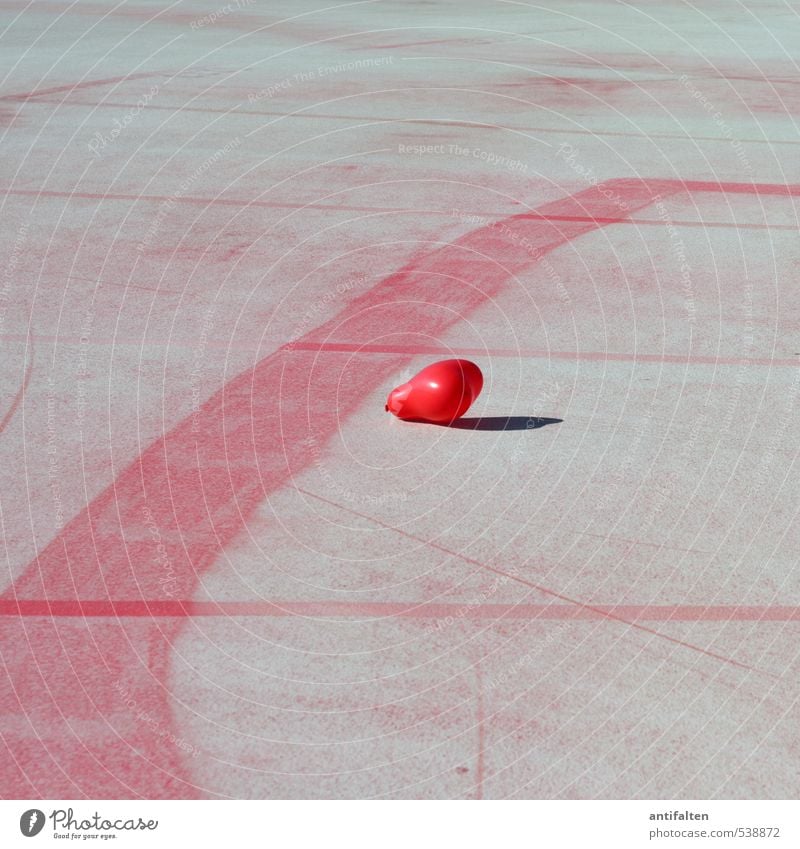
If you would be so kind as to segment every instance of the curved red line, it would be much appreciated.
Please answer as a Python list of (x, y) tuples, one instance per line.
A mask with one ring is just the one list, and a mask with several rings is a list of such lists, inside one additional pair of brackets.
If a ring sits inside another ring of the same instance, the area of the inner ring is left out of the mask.
[[(198, 575), (209, 568), (264, 498), (314, 461), (315, 453), (336, 431), (338, 420), (354, 414), (367, 394), (409, 363), (411, 354), (352, 359), (347, 354), (327, 356), (317, 368), (317, 352), (289, 344), (227, 383), (199, 409), (146, 449), (39, 554), (2, 600), (164, 600), (166, 564), (172, 576), (170, 591), (175, 598), (192, 598)], [(4, 738), (10, 756), (0, 761), (0, 782), (7, 797), (30, 797), (32, 785), (42, 798), (127, 798), (186, 798), (201, 794), (192, 784), (187, 752), (172, 721), (167, 678), (171, 646), (186, 618), (77, 619), (17, 616), (0, 623), (8, 673), (0, 688), (0, 708), (21, 720)], [(601, 190), (611, 186), (633, 212), (683, 187), (679, 181), (622, 180), (589, 189), (538, 209), (539, 216), (518, 215), (476, 230), (428, 254), (384, 280), (300, 340), (305, 346), (339, 340), (367, 342), (390, 327), (397, 342), (411, 344), (422, 333), (434, 338), (501, 291), (509, 281), (554, 248), (603, 225), (596, 219), (618, 212), (618, 200), (609, 201)], [(550, 222), (545, 215), (584, 215), (588, 220)], [(154, 528), (168, 559), (157, 555)], [(339, 382), (345, 366), (351, 379)]]

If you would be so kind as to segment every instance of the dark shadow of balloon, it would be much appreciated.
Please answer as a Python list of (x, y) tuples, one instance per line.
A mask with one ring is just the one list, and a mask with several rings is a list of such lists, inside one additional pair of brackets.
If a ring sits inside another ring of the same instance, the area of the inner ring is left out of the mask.
[(453, 428), (486, 431), (512, 431), (537, 429), (547, 425), (561, 423), (563, 419), (534, 416), (483, 416), (481, 417), (463, 417), (443, 426)]

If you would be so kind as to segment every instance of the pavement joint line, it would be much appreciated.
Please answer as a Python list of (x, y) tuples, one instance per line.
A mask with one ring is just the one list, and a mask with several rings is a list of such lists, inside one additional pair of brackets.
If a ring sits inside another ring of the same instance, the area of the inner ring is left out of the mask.
[(427, 540), (384, 522), (372, 516), (360, 512), (318, 494), (296, 486), (297, 491), (347, 512), (368, 520), (380, 526), (475, 566), (509, 579), (566, 603), (597, 614), (601, 617), (630, 627), (679, 646), (704, 655), (727, 665), (765, 676), (774, 680), (781, 680), (780, 676), (683, 640), (670, 636), (617, 613), (621, 606), (616, 604), (610, 609), (605, 609), (597, 605), (584, 602), (525, 579), (520, 576), (492, 566), (450, 549), (432, 540)]

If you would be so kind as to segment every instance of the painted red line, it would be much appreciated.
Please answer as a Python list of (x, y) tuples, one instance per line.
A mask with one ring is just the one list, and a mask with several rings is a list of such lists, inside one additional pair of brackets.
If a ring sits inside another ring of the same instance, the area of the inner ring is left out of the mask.
[[(100, 3), (93, 3), (83, 0), (79, 2), (59, 3), (42, 0), (32, 3), (27, 0), (23, 2), (11, 2), (4, 0), (0, 5), (0, 9), (15, 10), (20, 9), (30, 14), (40, 13), (67, 13), (73, 16), (91, 16), (113, 19), (109, 22), (114, 26), (113, 17), (140, 19), (150, 24), (175, 25), (187, 26), (205, 15), (205, 10), (198, 9), (194, 12), (174, 11), (180, 4), (174, 3), (170, 6), (137, 6), (127, 3), (119, 3), (114, 7)], [(259, 20), (266, 20), (248, 14), (243, 20), (245, 26), (238, 26), (243, 19), (232, 16), (221, 16), (213, 22), (215, 27), (254, 31)], [(258, 29), (268, 28), (262, 25)]]
[[(512, 131), (556, 134), (560, 136), (567, 135), (585, 135), (593, 137), (612, 137), (654, 139), (667, 139), (690, 142), (705, 141), (730, 144), (729, 140), (723, 137), (660, 133), (644, 133), (598, 130), (585, 130), (504, 124), (488, 124), (477, 122), (449, 121), (444, 119), (407, 118), (392, 116), (371, 116), (352, 114), (310, 112), (305, 109), (290, 111), (244, 109), (233, 107), (221, 108), (155, 104), (149, 103), (147, 109), (176, 112), (190, 112), (231, 115), (250, 115), (266, 117), (354, 121), (362, 122), (366, 120), (390, 123), (431, 125), (441, 127), (449, 126), (491, 130), (503, 129)], [(112, 107), (116, 109), (136, 108), (135, 103), (104, 100), (97, 102), (88, 102), (71, 99), (70, 101), (48, 101), (54, 105), (81, 107), (94, 109)], [(796, 139), (775, 140), (762, 138), (741, 138), (739, 143), (779, 145), (800, 145)]]
[[(472, 43), (469, 38), (454, 38), (450, 39), (441, 39), (406, 42), (379, 44), (374, 44), (370, 45), (370, 49), (378, 49), (389, 50), (420, 46), (443, 45), (451, 45), (461, 47), (467, 46)], [(500, 44), (503, 42), (491, 41), (495, 44)]]
[[(276, 209), (312, 210), (420, 215), (425, 214), (452, 217), (452, 210), (349, 205), (337, 204), (279, 202), (218, 197), (214, 198), (193, 196), (137, 195), (121, 193), (75, 192), (52, 190), (14, 189), (0, 187), (0, 196), (9, 195), (39, 198), (58, 198), (103, 201), (113, 200), (150, 203), (177, 203), (193, 205), (265, 208)], [(568, 222), (589, 223), (599, 226), (615, 224), (622, 225), (664, 227), (664, 220), (613, 216), (593, 216), (582, 214), (562, 214), (525, 211), (519, 214), (534, 219), (553, 222)], [(746, 223), (688, 220), (671, 220), (672, 225), (689, 228), (779, 230), (796, 231), (798, 227), (788, 224)], [(460, 210), (460, 214), (486, 219), (491, 218), (501, 219), (508, 216), (508, 211), (476, 211)], [(755, 190), (752, 194), (768, 194), (785, 195), (795, 193), (790, 191), (761, 192)], [(794, 189), (784, 185), (781, 189)], [(715, 191), (713, 188), (700, 191)]]
[[(350, 342), (309, 342), (300, 341), (282, 346), (283, 351), (298, 350), (325, 353), (350, 353), (384, 355), (430, 356), (477, 356), (482, 357), (542, 359), (595, 362), (626, 362), (687, 365), (793, 367), (800, 366), (800, 358), (750, 358), (715, 356), (610, 352), (596, 351), (549, 351), (545, 349), (466, 347), (459, 346), (408, 344), (404, 345), (374, 344), (358, 344)], [(119, 337), (105, 339), (97, 337), (91, 340), (92, 345), (146, 345), (182, 346), (175, 340), (165, 340)], [(233, 339), (226, 340), (208, 339), (206, 348), (224, 350), (248, 350), (257, 352), (262, 345)], [(51, 334), (37, 334), (37, 341), (57, 344), (78, 345), (81, 338)], [(0, 333), (0, 341), (25, 343), (28, 337), (25, 333)]]
[[(117, 598), (160, 598), (167, 582), (174, 597), (192, 598), (200, 575), (214, 564), (223, 548), (240, 532), (263, 499), (313, 463), (319, 450), (362, 405), (364, 396), (411, 364), (409, 354), (319, 362), (315, 351), (278, 350), (227, 383), (201, 407), (141, 453), (46, 546), (2, 598), (4, 602)], [(188, 761), (179, 747), (164, 745), (163, 734), (173, 730), (169, 694), (170, 648), (187, 618), (141, 617), (116, 622), (11, 616), (0, 621), (7, 673), (0, 681), (0, 703), (36, 717), (36, 726), (4, 735), (10, 756), (0, 761), (0, 783), (6, 795), (30, 798), (32, 784), (43, 798), (129, 798), (131, 794), (153, 799), (197, 796)], [(365, 342), (390, 326), (400, 341), (411, 341), (421, 331), (436, 339), (488, 301), (544, 254), (599, 227), (594, 221), (552, 222), (523, 215), (506, 218), (503, 236), (492, 226), (482, 227), (411, 262), (348, 304), (338, 315), (301, 338), (304, 343), (323, 343), (334, 334)], [(615, 209), (599, 185), (538, 209), (543, 216), (606, 216)], [(670, 194), (675, 184), (629, 180), (613, 184), (632, 212), (651, 204), (654, 190)], [(118, 680), (137, 693), (137, 703), (146, 704), (152, 723), (120, 721)], [(469, 270), (470, 286), (461, 283)]]
[(292, 345), (297, 349), (336, 353), (397, 354), (405, 353), (412, 356), (427, 355), (472, 356), (522, 358), (561, 359), (575, 361), (608, 362), (637, 362), (663, 364), (733, 366), (749, 365), (758, 366), (800, 366), (800, 357), (779, 359), (773, 358), (714, 357), (715, 356), (589, 351), (579, 352), (538, 349), (450, 347), (443, 345), (393, 345), (359, 344), (344, 342), (331, 342), (317, 343), (299, 342)]
[[(307, 204), (226, 198), (210, 198), (193, 196), (139, 195), (121, 193), (71, 192), (51, 190), (16, 189), (0, 188), (0, 194), (34, 197), (45, 197), (92, 200), (117, 200), (153, 203), (171, 202), (175, 203), (245, 207), (289, 209), (321, 209), (337, 211), (380, 212), (401, 212), (416, 213), (427, 212), (446, 215), (452, 218), (452, 210), (424, 210), (401, 207), (351, 206), (332, 204)], [(596, 225), (628, 223), (629, 219), (617, 216), (593, 217), (585, 215), (566, 215), (525, 212), (526, 217), (549, 221), (563, 221), (589, 223)], [(489, 213), (490, 217), (506, 218), (507, 212)], [(488, 215), (485, 213), (463, 212), (467, 215)], [(653, 221), (657, 223), (663, 225), (662, 221)]]
[(702, 192), (735, 193), (762, 195), (793, 196), (800, 196), (800, 184), (771, 184), (736, 182), (706, 181), (685, 181), (682, 185), (688, 192)]
[[(174, 3), (170, 6), (142, 7), (133, 6), (127, 3), (120, 3), (115, 7), (97, 3), (84, 2), (57, 3), (38, 0), (34, 3), (25, 1), (21, 3), (4, 0), (0, 5), (0, 9), (12, 10), (21, 9), (27, 14), (46, 13), (101, 17), (108, 20), (111, 25), (115, 25), (114, 16), (144, 20), (147, 24), (178, 25), (187, 26), (204, 14), (201, 10), (194, 13), (173, 11), (180, 4)], [(225, 17), (215, 21), (215, 26), (222, 27), (226, 26)], [(247, 17), (248, 24), (254, 19)]]
[[(4, 431), (13, 418), (21, 403), (30, 382), (33, 366), (33, 355), (32, 353), (26, 369), (21, 386), (15, 395), (6, 413), (0, 421), (0, 435)], [(31, 341), (31, 352), (33, 351), (32, 342), (27, 335), (24, 341)]]
[(277, 601), (254, 601), (200, 602), (189, 600), (5, 600), (0, 600), (0, 616), (104, 618), (130, 617), (161, 618), (250, 616), (257, 617), (331, 619), (335, 618), (378, 619), (406, 618), (416, 620), (501, 620), (505, 619), (582, 620), (607, 620), (612, 614), (635, 621), (739, 622), (744, 621), (779, 622), (800, 621), (800, 607), (785, 605), (608, 605), (576, 606), (572, 604), (477, 604), (409, 602)]
[(23, 101), (38, 97), (59, 93), (76, 91), (101, 86), (115, 84), (128, 81), (156, 77), (160, 78), (170, 76), (163, 72), (143, 72), (115, 77), (80, 82), (29, 92), (4, 95), (0, 96), (0, 101)]

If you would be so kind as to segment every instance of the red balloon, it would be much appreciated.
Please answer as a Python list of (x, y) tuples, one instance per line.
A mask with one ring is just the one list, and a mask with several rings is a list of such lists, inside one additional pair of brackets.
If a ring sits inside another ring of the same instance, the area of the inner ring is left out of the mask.
[(424, 421), (435, 423), (449, 423), (463, 415), (479, 395), (483, 386), (483, 376), (478, 366), (470, 361), (462, 359), (450, 359), (437, 362), (426, 367), (406, 383), (394, 389), (389, 395), (385, 408), (400, 419)]

